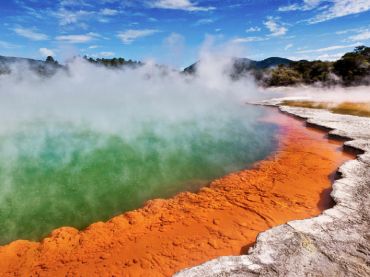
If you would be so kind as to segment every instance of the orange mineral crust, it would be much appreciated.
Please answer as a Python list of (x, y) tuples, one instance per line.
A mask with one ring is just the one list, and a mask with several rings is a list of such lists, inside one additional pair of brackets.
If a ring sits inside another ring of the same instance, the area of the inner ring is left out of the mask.
[(302, 219), (317, 215), (332, 205), (329, 194), (331, 186), (331, 178), (338, 167), (345, 161), (354, 157), (340, 151), (341, 143), (327, 139), (324, 132), (306, 128), (302, 122), (271, 110), (271, 115), (264, 119), (279, 124), (277, 135), (279, 140), (278, 150), (266, 160), (259, 163), (252, 169), (234, 173), (214, 181), (207, 187), (203, 188), (197, 193), (181, 193), (171, 199), (149, 201), (143, 208), (117, 216), (107, 222), (98, 222), (82, 231), (67, 227), (54, 230), (51, 235), (40, 242), (16, 241), (0, 248), (0, 276), (168, 276), (184, 268), (196, 265), (219, 256), (243, 254), (254, 243), (259, 232), (294, 219)]

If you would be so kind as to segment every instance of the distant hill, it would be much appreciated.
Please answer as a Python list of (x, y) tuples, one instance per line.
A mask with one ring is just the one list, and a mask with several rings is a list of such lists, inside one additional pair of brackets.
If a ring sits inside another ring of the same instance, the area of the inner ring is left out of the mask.
[[(246, 58), (234, 58), (234, 73), (232, 74), (240, 74), (246, 71), (253, 70), (263, 70), (279, 66), (280, 65), (288, 65), (294, 61), (285, 58), (275, 57), (271, 57), (261, 61), (257, 61)], [(187, 73), (192, 74), (196, 72), (196, 69), (199, 63), (199, 61), (195, 63), (184, 69), (184, 72)]]
[[(50, 76), (56, 73), (58, 69), (68, 69), (68, 64), (65, 66), (61, 65), (55, 60), (50, 55), (45, 61), (27, 58), (15, 57), (0, 56), (0, 74), (10, 74), (12, 65), (16, 63), (21, 63), (26, 65), (33, 71), (43, 76)], [(106, 68), (116, 69), (128, 66), (133, 68), (144, 65), (138, 61), (126, 60), (123, 58), (114, 58), (110, 59), (100, 58), (94, 59), (90, 57), (84, 56), (83, 59), (93, 64), (108, 67)], [(75, 56), (71, 61), (75, 58)]]
[(49, 76), (55, 73), (57, 69), (63, 68), (63, 66), (62, 66), (51, 57), (49, 57), (44, 61), (26, 58), (14, 57), (0, 56), (0, 74), (6, 74), (11, 72), (11, 68), (12, 64), (18, 63), (22, 63), (27, 65), (32, 70), (42, 75)]
[[(370, 85), (370, 47), (362, 45), (356, 47), (353, 51), (346, 53), (337, 61), (306, 60), (294, 61), (284, 58), (276, 57), (272, 57), (259, 61), (252, 60), (245, 58), (234, 58), (233, 68), (229, 75), (235, 80), (248, 76), (253, 76), (258, 85), (265, 87), (309, 85), (331, 86), (338, 85), (349, 86)], [(57, 72), (58, 68), (68, 70), (68, 64), (65, 66), (61, 65), (50, 56), (44, 61), (24, 58), (0, 56), (0, 74), (9, 74), (14, 63), (18, 62), (26, 64), (34, 71), (42, 76), (50, 76)], [(138, 61), (126, 60), (122, 58), (102, 59), (97, 59), (89, 58), (85, 56), (84, 59), (93, 64), (106, 67), (112, 69), (118, 69), (127, 66), (135, 68), (144, 64)], [(183, 73), (192, 74), (196, 72), (199, 61), (182, 70)], [(167, 66), (157, 65), (158, 69), (169, 70)]]
[[(370, 85), (370, 47), (362, 45), (357, 47), (352, 51), (344, 54), (341, 58), (336, 61), (307, 60), (293, 61), (288, 59), (277, 57), (268, 58), (261, 61), (256, 61), (245, 58), (235, 58), (230, 76), (234, 79), (239, 79), (245, 76), (253, 76), (258, 85), (265, 87), (290, 86), (309, 85), (329, 87), (337, 85), (348, 86)], [(199, 61), (184, 69), (184, 73), (192, 74), (196, 72)]]
[(265, 69), (278, 66), (281, 65), (288, 65), (293, 62), (292, 60), (284, 58), (278, 57), (271, 57), (258, 62), (257, 61), (256, 68), (261, 69)]
[(336, 85), (349, 86), (370, 85), (370, 47), (362, 45), (363, 46), (357, 46), (353, 51), (345, 53), (338, 61), (324, 61), (318, 60), (310, 61), (304, 60), (293, 62), (287, 65), (276, 67), (269, 70), (260, 76), (256, 76), (256, 80), (261, 84), (268, 87), (275, 86), (287, 86), (308, 85), (331, 86)]
[(12, 57), (2, 56), (0, 54), (0, 64), (6, 64), (18, 62), (25, 62), (35, 64), (40, 64), (44, 63), (44, 61), (32, 59), (16, 57)]

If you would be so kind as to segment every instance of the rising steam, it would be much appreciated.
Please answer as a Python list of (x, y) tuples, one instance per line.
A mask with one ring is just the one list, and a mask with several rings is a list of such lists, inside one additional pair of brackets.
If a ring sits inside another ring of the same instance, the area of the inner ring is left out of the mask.
[(332, 87), (310, 86), (301, 86), (297, 87), (283, 87), (268, 89), (265, 95), (268, 95), (270, 97), (280, 97), (290, 99), (297, 99), (314, 101), (319, 102), (340, 103), (345, 102), (364, 103), (362, 102), (370, 103), (370, 92), (369, 86), (346, 87), (336, 86)]
[(212, 179), (231, 171), (240, 169), (264, 157), (273, 149), (273, 129), (257, 121), (261, 114), (261, 109), (245, 106), (244, 102), (257, 91), (252, 81), (247, 80), (233, 81), (229, 78), (230, 59), (207, 56), (200, 65), (198, 75), (194, 77), (150, 64), (134, 69), (129, 68), (114, 70), (90, 64), (84, 60), (76, 59), (68, 65), (67, 70), (60, 70), (53, 76), (45, 78), (34, 73), (24, 64), (16, 64), (11, 68), (12, 74), (0, 76), (0, 211), (0, 230), (3, 243), (19, 238), (38, 239), (57, 227), (64, 225), (71, 225), (81, 228), (97, 220), (103, 220), (123, 211), (139, 207), (145, 200), (155, 197), (165, 197), (185, 189), (195, 189)]

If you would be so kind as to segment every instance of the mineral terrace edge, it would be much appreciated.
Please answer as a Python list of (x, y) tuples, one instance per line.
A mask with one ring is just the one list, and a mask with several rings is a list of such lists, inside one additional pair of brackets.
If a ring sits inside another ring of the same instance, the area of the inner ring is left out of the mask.
[(287, 223), (273, 228), (259, 234), (255, 246), (249, 250), (248, 255), (240, 256), (221, 257), (192, 268), (186, 269), (174, 275), (175, 277), (220, 276), (303, 276), (314, 273), (319, 276), (370, 276), (370, 134), (370, 118), (336, 114), (323, 110), (281, 106), (279, 100), (272, 100), (259, 103), (263, 105), (276, 106), (283, 112), (305, 119), (310, 124), (330, 129), (329, 135), (349, 139), (344, 144), (344, 148), (350, 148), (362, 152), (355, 160), (348, 161), (337, 170), (342, 177), (335, 181), (331, 195), (336, 203), (334, 207), (325, 211), (320, 215), (310, 219), (291, 221)]

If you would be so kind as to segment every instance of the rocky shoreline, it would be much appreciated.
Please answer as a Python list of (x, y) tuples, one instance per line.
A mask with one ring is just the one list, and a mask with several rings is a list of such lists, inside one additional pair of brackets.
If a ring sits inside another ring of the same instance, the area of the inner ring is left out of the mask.
[(326, 210), (319, 216), (310, 219), (291, 221), (287, 223), (273, 228), (259, 234), (255, 246), (249, 250), (248, 255), (239, 256), (221, 257), (198, 266), (184, 270), (176, 274), (175, 277), (216, 276), (370, 276), (370, 118), (336, 114), (323, 110), (280, 106), (280, 100), (273, 100), (260, 103), (264, 105), (277, 106), (283, 112), (307, 120), (307, 124), (330, 130), (329, 136), (345, 139), (344, 149), (360, 153), (355, 160), (348, 161), (337, 170), (341, 178), (335, 181), (331, 195), (336, 204), (333, 208)]

